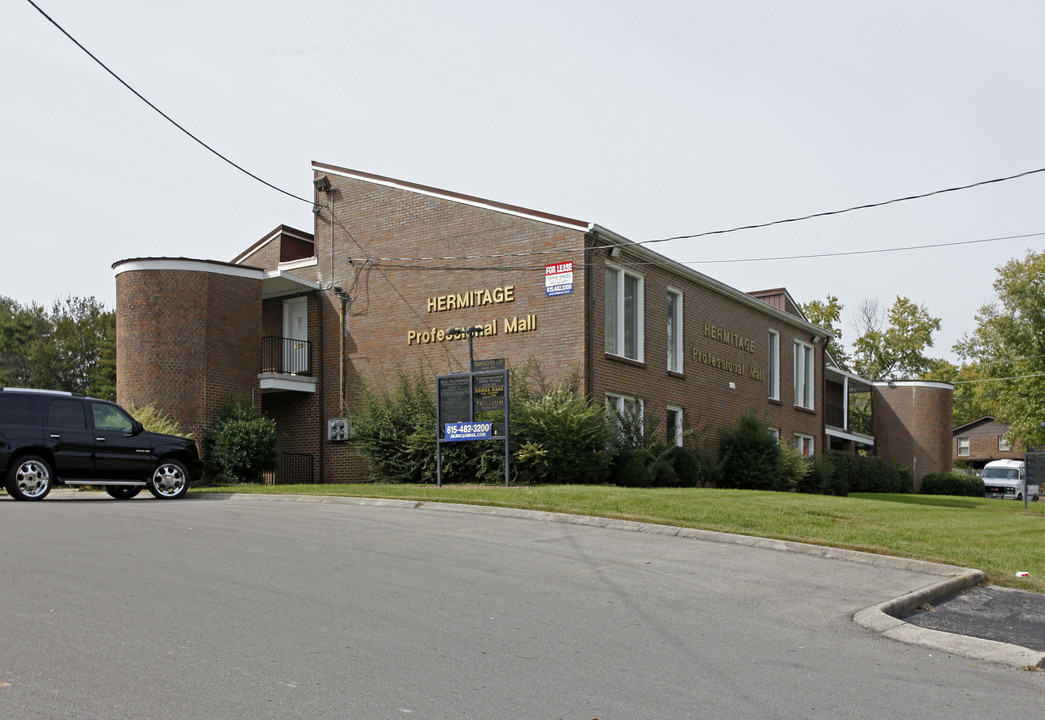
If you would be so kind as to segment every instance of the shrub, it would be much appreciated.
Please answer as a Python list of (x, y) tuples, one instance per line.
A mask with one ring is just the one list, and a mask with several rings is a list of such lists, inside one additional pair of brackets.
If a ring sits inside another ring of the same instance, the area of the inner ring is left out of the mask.
[(543, 395), (516, 401), (511, 409), (511, 432), (517, 443), (514, 468), (517, 479), (522, 482), (545, 483), (592, 483), (601, 481), (614, 431), (606, 419), (606, 412), (603, 406), (588, 400), (567, 387), (559, 387)]
[(781, 485), (781, 474), (780, 453), (777, 439), (773, 437), (766, 425), (759, 420), (752, 414), (746, 413), (739, 418), (734, 426), (724, 429), (721, 434), (722, 486), (734, 488), (747, 489), (778, 490)]
[(144, 429), (148, 431), (182, 437), (191, 438), (191, 434), (183, 432), (179, 424), (166, 413), (156, 407), (155, 403), (150, 403), (140, 408), (132, 403), (126, 408), (130, 414), (143, 425)]
[[(912, 483), (910, 472), (894, 461), (872, 456), (857, 455), (836, 451), (830, 451), (825, 455), (832, 474), (831, 482), (833, 490), (824, 494), (846, 494), (850, 492), (881, 493), (903, 493), (911, 491)], [(844, 486), (846, 492), (840, 492)]]
[(802, 454), (790, 444), (781, 442), (778, 446), (780, 455), (781, 479), (781, 489), (790, 492), (798, 492), (801, 483), (811, 472), (811, 460)]
[(436, 483), (436, 408), (434, 383), (430, 378), (419, 371), (411, 375), (400, 369), (396, 374), (396, 382), (391, 390), (379, 389), (364, 383), (362, 398), (358, 410), (349, 414), (356, 434), (356, 447), (368, 463), (368, 473), (371, 480), (407, 483)]
[[(530, 362), (518, 372), (511, 370), (510, 421), (513, 482), (582, 483), (602, 481), (613, 432), (607, 422), (604, 406), (587, 400), (573, 389), (573, 380), (549, 389), (536, 363)], [(365, 384), (358, 409), (350, 414), (356, 433), (356, 447), (368, 463), (371, 481), (410, 483), (433, 483), (437, 482), (436, 405), (435, 382), (431, 375), (420, 368), (412, 374), (398, 369), (394, 386), (388, 390)], [(459, 480), (492, 484), (503, 483), (505, 454), (503, 442), (472, 441), (442, 444), (442, 471), (444, 483)], [(492, 412), (489, 419), (500, 422), (504, 415)]]
[(984, 497), (985, 493), (984, 482), (978, 477), (953, 471), (949, 472), (931, 473), (923, 476), (921, 486), (921, 494), (934, 495), (944, 495), (970, 497)]
[(261, 416), (249, 404), (235, 403), (220, 412), (205, 438), (207, 469), (223, 483), (259, 482), (264, 471), (274, 469), (278, 462), (277, 436), (275, 421)]

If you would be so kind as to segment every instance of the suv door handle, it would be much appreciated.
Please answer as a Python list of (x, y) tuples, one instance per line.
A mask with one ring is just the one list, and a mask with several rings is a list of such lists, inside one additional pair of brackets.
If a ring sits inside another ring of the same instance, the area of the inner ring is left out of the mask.
[(96, 441), (99, 442), (104, 442), (106, 438), (104, 437), (96, 437)]
[(52, 439), (60, 439), (61, 435), (56, 433), (52, 433), (48, 436)]

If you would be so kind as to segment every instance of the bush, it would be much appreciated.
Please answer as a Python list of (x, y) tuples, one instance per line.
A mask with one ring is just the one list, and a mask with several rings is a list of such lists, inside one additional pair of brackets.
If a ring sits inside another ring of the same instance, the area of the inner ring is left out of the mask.
[(832, 490), (823, 494), (847, 494), (851, 492), (876, 493), (903, 493), (910, 492), (912, 487), (912, 479), (909, 471), (894, 461), (872, 456), (865, 456), (831, 450), (825, 456), (832, 476), (829, 482)]
[(140, 408), (132, 403), (128, 406), (127, 410), (137, 421), (141, 422), (145, 430), (153, 432), (188, 438), (191, 438), (191, 434), (183, 432), (179, 424), (166, 413), (156, 407), (155, 403), (150, 403)]
[(516, 478), (521, 482), (544, 483), (593, 483), (601, 481), (608, 457), (608, 448), (613, 438), (613, 428), (607, 421), (604, 406), (588, 400), (567, 387), (559, 387), (546, 394), (517, 401), (513, 404), (511, 416), (511, 433), (517, 444), (514, 467)]
[(434, 381), (419, 371), (411, 375), (399, 369), (394, 387), (389, 391), (364, 384), (362, 400), (357, 411), (349, 414), (356, 434), (356, 447), (368, 463), (368, 474), (371, 480), (398, 483), (436, 483), (436, 458), (435, 435), (437, 420)]
[(985, 488), (982, 479), (978, 477), (952, 471), (952, 472), (931, 473), (923, 476), (921, 486), (921, 494), (934, 495), (944, 495), (968, 497), (985, 497)]
[[(533, 361), (511, 375), (510, 425), (513, 481), (533, 483), (586, 483), (602, 481), (613, 433), (602, 405), (590, 402), (574, 390), (571, 381), (550, 389)], [(437, 482), (436, 395), (434, 378), (422, 369), (410, 373), (399, 369), (394, 387), (387, 391), (364, 384), (362, 401), (351, 417), (356, 433), (356, 447), (367, 461), (371, 481), (407, 483), (433, 483)], [(505, 454), (503, 442), (477, 441), (442, 444), (442, 471), (444, 483), (459, 480), (492, 484), (503, 483)], [(504, 415), (491, 412), (490, 418), (499, 423)]]
[(789, 443), (781, 443), (778, 445), (780, 456), (781, 478), (781, 489), (790, 492), (798, 492), (802, 482), (811, 473), (811, 459), (803, 455)]
[(746, 489), (777, 490), (781, 488), (781, 468), (779, 444), (765, 425), (752, 414), (743, 414), (734, 425), (721, 431), (722, 483), (723, 487)]
[(278, 462), (277, 436), (275, 421), (260, 416), (251, 405), (238, 403), (226, 407), (218, 416), (205, 438), (207, 468), (215, 477), (224, 483), (259, 482), (264, 471), (274, 469)]
[(803, 493), (843, 496), (848, 494), (848, 485), (843, 474), (836, 475), (836, 466), (833, 461), (836, 455), (844, 461), (847, 456), (841, 453), (830, 453), (826, 455), (817, 455), (812, 458), (809, 467), (809, 473), (799, 481), (798, 492)]

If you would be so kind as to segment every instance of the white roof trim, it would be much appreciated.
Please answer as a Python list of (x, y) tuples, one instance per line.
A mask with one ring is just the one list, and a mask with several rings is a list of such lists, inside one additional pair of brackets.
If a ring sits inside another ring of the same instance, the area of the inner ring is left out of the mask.
[(282, 271), (291, 270), (304, 267), (316, 266), (318, 263), (318, 259), (315, 255), (311, 257), (292, 261), (280, 262), (278, 265), (278, 269)]
[(825, 368), (825, 373), (829, 375), (835, 375), (846, 378), (857, 383), (867, 387), (869, 390), (872, 382), (848, 371), (843, 370), (839, 368), (827, 365)]
[(806, 320), (779, 309), (747, 293), (732, 287), (647, 248), (597, 224), (593, 224), (590, 229), (601, 238), (621, 247), (622, 251), (642, 258), (666, 268), (699, 285), (735, 300), (762, 313), (772, 316), (793, 326), (802, 328), (819, 337), (826, 339), (834, 337), (831, 332)]
[(265, 271), (262, 286), (262, 297), (268, 299), (272, 298), (299, 294), (320, 289), (320, 283), (297, 276), (280, 269), (280, 270)]
[(856, 433), (849, 432), (829, 426), (824, 429), (826, 435), (867, 445), (874, 446), (875, 442), (874, 437)]
[(264, 271), (258, 268), (229, 265), (223, 262), (182, 258), (144, 258), (117, 262), (113, 267), (115, 275), (133, 271), (178, 271), (201, 272), (260, 280), (264, 279)]
[(892, 380), (882, 380), (880, 381), (873, 381), (872, 384), (877, 387), (885, 386), (905, 388), (906, 387), (918, 387), (954, 390), (954, 385), (950, 383), (939, 381)]
[(591, 223), (558, 221), (536, 211), (528, 212), (522, 208), (509, 208), (497, 203), (434, 188), (423, 187), (389, 178), (377, 177), (366, 173), (356, 172), (319, 163), (313, 163), (313, 169), (325, 173), (349, 178), (424, 195), (540, 222), (583, 232), (589, 231)]

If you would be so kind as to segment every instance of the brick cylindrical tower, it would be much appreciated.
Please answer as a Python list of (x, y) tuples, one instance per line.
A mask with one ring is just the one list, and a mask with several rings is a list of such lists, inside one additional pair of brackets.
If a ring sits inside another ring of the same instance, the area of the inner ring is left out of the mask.
[(213, 261), (172, 258), (146, 258), (120, 261), (113, 265), (116, 276), (117, 399), (121, 404), (143, 406), (151, 403), (200, 439), (217, 413), (231, 401), (260, 402), (258, 389), (262, 336), (262, 270)]
[(895, 460), (911, 470), (916, 491), (920, 489), (922, 477), (928, 473), (949, 471), (952, 466), (952, 433), (953, 385), (945, 382), (895, 380), (874, 382), (872, 390), (872, 421), (877, 456)]

